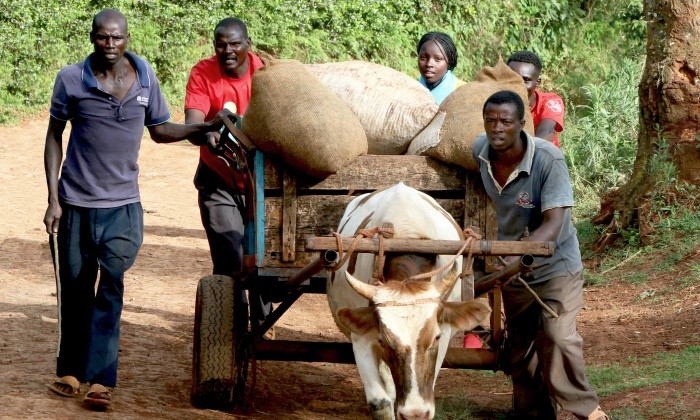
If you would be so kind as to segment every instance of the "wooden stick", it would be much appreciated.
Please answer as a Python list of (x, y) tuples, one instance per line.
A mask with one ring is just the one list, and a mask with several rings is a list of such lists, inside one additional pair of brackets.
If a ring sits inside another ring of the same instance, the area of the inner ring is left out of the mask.
[(642, 249), (640, 249), (635, 253), (619, 263), (612, 267), (607, 269), (600, 273), (600, 275), (606, 274), (607, 273), (617, 268), (626, 263), (634, 258), (640, 253), (641, 253)]
[[(526, 289), (540, 305), (544, 309), (554, 318), (558, 318), (558, 314), (548, 305), (541, 300), (534, 290), (530, 288), (526, 281), (519, 275), (518, 275), (517, 279)], [(502, 258), (499, 259), (504, 265), (507, 262)]]
[[(529, 254), (535, 256), (552, 256), (554, 249), (554, 242), (522, 241), (496, 241), (482, 240), (473, 242), (471, 246), (463, 251), (463, 255), (470, 252), (474, 255), (499, 255), (504, 256)], [(400, 239), (384, 239), (384, 252), (391, 252), (422, 253), (445, 255), (454, 255), (461, 249), (464, 242), (457, 240)], [(305, 246), (306, 251), (337, 250), (337, 239), (333, 237), (308, 237)], [(377, 253), (379, 249), (379, 241), (375, 239), (359, 239), (354, 251), (366, 253)], [(351, 236), (342, 239), (343, 248), (348, 249), (354, 240)]]

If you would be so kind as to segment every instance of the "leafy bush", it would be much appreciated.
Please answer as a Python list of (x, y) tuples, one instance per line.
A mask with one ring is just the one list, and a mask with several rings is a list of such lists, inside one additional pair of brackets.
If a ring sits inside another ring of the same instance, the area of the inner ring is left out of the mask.
[[(281, 0), (211, 1), (135, 0), (47, 0), (38, 3), (30, 0), (10, 0), (0, 3), (0, 110), (5, 121), (19, 107), (46, 108), (56, 72), (63, 66), (83, 59), (92, 50), (88, 38), (92, 15), (105, 7), (117, 8), (128, 17), (132, 39), (130, 48), (152, 62), (171, 105), (181, 107), (186, 79), (192, 64), (212, 53), (211, 40), (214, 25), (225, 16), (237, 16), (247, 22), (255, 47), (282, 58), (293, 58), (306, 62), (338, 61), (356, 59), (376, 62), (417, 77), (415, 46), (423, 32), (437, 30), (452, 34), (458, 47), (460, 63), (454, 72), (467, 81), (484, 65), (494, 65), (499, 56), (506, 58), (515, 49), (530, 49), (540, 54), (545, 64), (545, 86), (563, 93), (564, 98), (577, 100), (579, 86), (604, 80), (622, 57), (639, 55), (644, 33), (641, 18), (641, 0), (615, 0), (603, 6), (597, 2), (578, 2), (562, 0), (495, 0), (490, 2), (403, 0), (303, 0), (292, 2)], [(624, 39), (625, 43), (610, 43), (609, 39)]]
[(629, 80), (640, 80), (643, 64), (640, 60), (624, 59), (618, 67), (604, 82), (584, 85), (581, 89), (585, 94), (586, 103), (576, 106), (571, 106), (567, 111), (567, 126), (561, 137), (562, 147), (568, 162), (578, 206), (578, 216), (588, 216), (598, 209), (600, 193), (624, 183), (630, 174), (636, 155), (639, 112), (637, 85), (631, 84)]

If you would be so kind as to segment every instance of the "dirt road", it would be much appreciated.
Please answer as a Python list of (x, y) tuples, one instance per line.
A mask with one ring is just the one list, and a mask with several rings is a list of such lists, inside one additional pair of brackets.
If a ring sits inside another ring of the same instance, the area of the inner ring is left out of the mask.
[[(158, 145), (145, 138), (140, 155), (142, 201), (145, 211), (145, 240), (134, 268), (127, 272), (118, 385), (113, 406), (107, 413), (93, 414), (82, 407), (79, 399), (58, 398), (44, 386), (53, 379), (57, 338), (55, 282), (47, 238), (42, 221), (47, 199), (42, 159), (46, 121), (42, 119), (0, 129), (0, 332), (0, 418), (74, 418), (81, 417), (120, 418), (264, 418), (341, 419), (364, 418), (367, 414), (362, 387), (354, 365), (259, 362), (251, 411), (227, 413), (194, 409), (189, 401), (193, 314), (197, 280), (211, 271), (206, 240), (200, 224), (192, 178), (197, 160), (197, 150), (187, 144)], [(679, 298), (664, 305), (634, 303), (641, 290), (628, 284), (588, 290), (580, 325), (590, 363), (625, 361), (628, 355), (643, 356), (697, 342), (698, 325), (697, 294)], [(501, 374), (467, 371), (443, 370), (438, 380), (437, 401), (471, 406), (473, 418), (497, 418), (509, 409), (508, 380)], [(324, 296), (306, 296), (277, 323), (278, 338), (341, 338), (333, 323)], [(611, 408), (626, 406), (629, 393), (602, 400)], [(690, 400), (698, 384), (687, 384)]]

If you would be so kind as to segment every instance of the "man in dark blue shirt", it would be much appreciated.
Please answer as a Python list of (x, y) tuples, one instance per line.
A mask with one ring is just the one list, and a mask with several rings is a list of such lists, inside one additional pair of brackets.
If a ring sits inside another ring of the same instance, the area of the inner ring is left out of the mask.
[[(59, 350), (57, 360), (57, 380), (49, 385), (50, 390), (64, 396), (77, 395), (81, 381), (91, 384), (84, 401), (90, 407), (108, 407), (111, 403), (111, 389), (116, 385), (121, 313), (123, 304), (124, 272), (132, 266), (143, 240), (143, 211), (140, 203), (137, 158), (145, 125), (154, 141), (164, 143), (188, 139), (197, 145), (206, 144), (205, 133), (221, 128), (221, 115), (209, 122), (189, 125), (168, 122), (170, 115), (153, 70), (146, 61), (127, 50), (129, 35), (126, 18), (117, 10), (105, 9), (94, 16), (90, 38), (95, 50), (82, 62), (65, 67), (57, 75), (52, 98), (44, 158), (49, 197), (44, 220), (47, 232), (54, 238), (51, 245), (54, 256), (58, 253), (57, 284), (59, 327)], [(72, 123), (65, 161), (62, 155), (62, 137), (67, 121)]]

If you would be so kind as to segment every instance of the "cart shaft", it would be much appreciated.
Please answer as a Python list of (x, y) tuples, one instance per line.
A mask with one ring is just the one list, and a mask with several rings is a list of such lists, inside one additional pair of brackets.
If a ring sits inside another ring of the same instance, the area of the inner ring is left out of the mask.
[[(499, 255), (504, 256), (529, 254), (535, 256), (553, 256), (554, 242), (524, 241), (501, 241), (481, 240), (472, 242), (472, 246), (464, 250), (462, 254), (483, 255)], [(420, 253), (446, 255), (455, 255), (462, 247), (465, 242), (454, 240), (403, 239), (402, 239), (383, 239), (383, 252)], [(353, 251), (367, 253), (379, 253), (379, 239), (365, 238), (358, 239), (345, 236), (342, 240), (342, 247), (346, 250), (356, 243)], [(305, 245), (306, 251), (339, 250), (336, 237), (308, 237)]]

